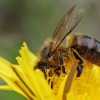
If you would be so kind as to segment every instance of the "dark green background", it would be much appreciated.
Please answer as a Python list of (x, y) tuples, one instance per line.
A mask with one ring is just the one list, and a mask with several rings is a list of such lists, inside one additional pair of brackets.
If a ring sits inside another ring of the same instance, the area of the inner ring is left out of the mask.
[[(42, 44), (45, 39), (51, 36), (60, 20), (69, 8), (75, 4), (77, 4), (76, 10), (77, 9), (81, 9), (82, 7), (85, 11), (85, 15), (80, 24), (75, 28), (74, 32), (80, 32), (84, 34), (88, 35), (97, 39), (98, 40), (100, 40), (100, 35), (99, 37), (100, 31), (100, 5), (99, 7), (100, 2), (96, 0), (0, 0), (0, 56), (1, 56), (6, 59), (12, 63), (17, 63), (15, 59), (15, 57), (19, 55), (19, 50), (22, 45), (23, 42), (25, 41), (30, 49), (30, 50), (36, 54), (39, 48)], [(14, 92), (10, 91), (0, 91), (0, 100), (26, 100), (22, 96)], [(1, 84), (4, 82), (0, 81), (0, 85)]]

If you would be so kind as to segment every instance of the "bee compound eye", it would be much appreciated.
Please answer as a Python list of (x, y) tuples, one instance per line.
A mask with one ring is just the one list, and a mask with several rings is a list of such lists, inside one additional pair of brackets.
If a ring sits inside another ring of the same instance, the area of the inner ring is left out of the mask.
[(41, 52), (42, 57), (45, 57), (46, 53), (47, 55), (48, 49), (47, 47), (46, 47), (44, 47)]

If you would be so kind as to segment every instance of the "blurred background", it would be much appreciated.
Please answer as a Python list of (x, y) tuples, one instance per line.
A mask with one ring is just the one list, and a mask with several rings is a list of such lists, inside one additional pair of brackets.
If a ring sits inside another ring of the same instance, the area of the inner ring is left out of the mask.
[[(73, 6), (75, 4), (77, 5), (76, 9), (81, 9), (82, 7), (85, 11), (85, 15), (81, 22), (80, 23), (75, 29), (74, 32), (80, 32), (84, 34), (88, 35), (100, 41), (100, 1), (98, 0), (0, 0), (0, 56), (6, 59), (12, 63), (17, 63), (15, 59), (15, 57), (19, 55), (19, 50), (22, 45), (23, 42), (25, 41), (27, 44), (30, 50), (36, 54), (39, 48), (42, 44), (44, 40), (51, 36), (54, 31), (60, 20), (69, 8)], [(0, 100), (26, 100), (25, 98), (18, 94), (12, 91), (0, 91)], [(3, 84), (3, 81), (0, 80), (0, 84)]]

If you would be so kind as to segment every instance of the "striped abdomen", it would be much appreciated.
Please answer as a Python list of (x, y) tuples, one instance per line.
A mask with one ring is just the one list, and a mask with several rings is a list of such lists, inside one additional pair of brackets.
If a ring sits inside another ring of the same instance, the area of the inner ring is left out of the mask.
[(90, 37), (85, 35), (81, 35), (73, 34), (70, 38), (68, 42), (68, 47), (75, 49), (79, 54), (80, 56), (89, 61), (92, 62), (92, 63), (97, 65), (100, 66), (100, 42)]

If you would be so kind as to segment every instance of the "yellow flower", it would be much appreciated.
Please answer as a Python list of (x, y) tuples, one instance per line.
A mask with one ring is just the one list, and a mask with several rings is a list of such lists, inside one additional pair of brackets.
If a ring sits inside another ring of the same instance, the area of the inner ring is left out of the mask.
[(82, 74), (79, 78), (74, 77), (77, 73), (76, 69), (78, 62), (79, 61), (75, 61), (71, 64), (69, 63), (65, 63), (65, 66), (68, 67), (68, 73), (65, 75), (61, 74), (61, 76), (59, 77), (55, 76), (51, 77), (51, 81), (52, 79), (54, 83), (54, 87), (52, 90), (50, 87), (47, 82), (48, 81), (44, 78), (44, 74), (38, 69), (34, 70), (34, 67), (36, 63), (38, 60), (36, 56), (31, 52), (29, 50), (26, 44), (27, 43), (23, 43), (24, 47), (22, 47), (20, 51), (21, 57), (16, 57), (18, 64), (19, 65), (12, 64), (4, 59), (0, 57), (0, 78), (1, 78), (9, 85), (0, 85), (0, 89), (3, 90), (13, 90), (19, 93), (29, 100), (81, 100), (99, 100), (100, 98), (100, 94), (99, 96), (100, 90), (100, 77), (99, 72), (100, 74), (100, 68), (97, 66), (93, 65), (86, 61), (84, 62), (84, 66)]

